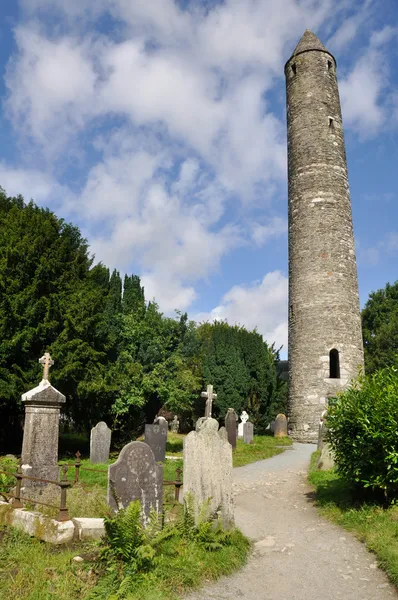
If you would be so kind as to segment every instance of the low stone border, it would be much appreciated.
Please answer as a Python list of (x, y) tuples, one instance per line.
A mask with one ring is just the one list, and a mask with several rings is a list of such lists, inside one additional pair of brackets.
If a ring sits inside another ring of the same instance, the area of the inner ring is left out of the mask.
[(12, 504), (0, 501), (0, 525), (8, 525), (21, 529), (33, 537), (40, 539), (48, 543), (59, 545), (73, 541), (99, 540), (105, 534), (104, 524), (104, 520), (99, 518), (76, 518), (64, 522), (60, 522), (42, 515), (38, 512), (29, 511), (22, 508), (13, 508)]

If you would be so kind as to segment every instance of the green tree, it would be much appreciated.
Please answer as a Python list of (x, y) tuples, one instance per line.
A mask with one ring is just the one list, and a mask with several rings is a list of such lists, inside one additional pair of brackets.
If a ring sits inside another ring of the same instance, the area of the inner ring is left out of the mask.
[(385, 288), (371, 293), (369, 298), (362, 312), (362, 324), (365, 358), (365, 369), (367, 373), (372, 373), (381, 368), (393, 365), (397, 363), (398, 350), (398, 281), (391, 285), (388, 282)]
[(4, 191), (0, 190), (0, 432), (0, 438), (5, 445), (16, 440), (23, 416), (20, 395), (37, 384), (41, 376), (38, 358), (46, 351), (52, 352), (56, 361), (50, 378), (67, 397), (67, 410), (76, 422), (87, 427), (90, 421), (112, 405), (107, 378), (107, 366), (113, 342), (106, 311), (110, 290), (109, 271), (101, 265), (93, 266), (86, 242), (77, 228), (59, 219), (49, 210), (37, 207), (32, 201), (26, 204), (21, 196), (14, 198), (7, 197)]
[(150, 302), (144, 312), (140, 303), (136, 310), (124, 315), (122, 350), (118, 359), (119, 372), (125, 372), (124, 383), (114, 404), (115, 424), (129, 436), (132, 431), (141, 432), (145, 422), (151, 422), (162, 407), (181, 415), (185, 413), (191, 415), (193, 400), (198, 394), (200, 386), (200, 380), (193, 367), (189, 346), (192, 342), (194, 323), (188, 323), (186, 315), (181, 315), (176, 319), (164, 317), (155, 302)]
[[(234, 408), (239, 414), (243, 409), (248, 411), (258, 433), (263, 432), (274, 414), (280, 406), (282, 395), (282, 387), (276, 372), (276, 364), (279, 359), (278, 353), (264, 341), (261, 335), (255, 331), (249, 331), (240, 326), (217, 321), (213, 323), (205, 323), (199, 326), (198, 333), (201, 342), (200, 357), (202, 364), (203, 384), (212, 383), (217, 393), (217, 400), (213, 406), (213, 413), (220, 419), (224, 418), (228, 408)], [(203, 403), (197, 402), (198, 414), (203, 414)]]

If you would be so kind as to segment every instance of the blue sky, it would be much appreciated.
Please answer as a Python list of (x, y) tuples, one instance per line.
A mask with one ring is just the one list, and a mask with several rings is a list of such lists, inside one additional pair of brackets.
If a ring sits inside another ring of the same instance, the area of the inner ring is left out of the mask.
[(141, 276), (148, 298), (154, 297), (167, 315), (178, 309), (197, 319), (225, 318), (259, 330), (270, 343), (287, 346), (287, 203), (284, 65), (305, 29), (311, 28), (337, 59), (346, 140), (356, 240), (361, 304), (365, 303), (370, 292), (398, 279), (398, 199), (396, 175), (398, 160), (398, 5), (396, 0), (228, 0), (221, 2), (154, 0), (1, 0), (0, 39), (0, 142), (0, 184), (10, 194), (20, 193), (79, 225), (96, 257), (110, 267)]

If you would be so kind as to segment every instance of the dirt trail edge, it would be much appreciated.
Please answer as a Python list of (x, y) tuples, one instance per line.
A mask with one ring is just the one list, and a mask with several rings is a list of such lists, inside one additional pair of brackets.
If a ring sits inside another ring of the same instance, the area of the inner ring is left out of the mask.
[(330, 523), (319, 515), (308, 496), (310, 489), (306, 481), (309, 459), (316, 446), (309, 444), (294, 444), (292, 449), (270, 459), (234, 469), (235, 505), (236, 524), (247, 536), (256, 541), (255, 550), (246, 567), (233, 576), (221, 578), (217, 583), (211, 584), (188, 596), (185, 600), (320, 600), (335, 600), (341, 598), (345, 600), (377, 600), (398, 599), (398, 595), (386, 576), (377, 566), (375, 556), (368, 552), (363, 544), (346, 531)]

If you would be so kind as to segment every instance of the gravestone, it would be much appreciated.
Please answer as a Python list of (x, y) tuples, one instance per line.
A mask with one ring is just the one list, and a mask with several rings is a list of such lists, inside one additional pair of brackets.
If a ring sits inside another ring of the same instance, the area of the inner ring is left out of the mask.
[(109, 459), (110, 446), (111, 442), (111, 429), (109, 429), (105, 422), (101, 421), (91, 430), (90, 441), (90, 461), (92, 464), (107, 463)]
[(320, 455), (317, 462), (316, 467), (319, 470), (329, 470), (334, 468), (335, 464), (333, 453), (330, 444), (324, 443), (322, 447)]
[(168, 422), (163, 418), (158, 418), (156, 423), (155, 421), (153, 425), (147, 424), (145, 426), (145, 443), (149, 445), (153, 452), (157, 462), (164, 462), (165, 460), (168, 428)]
[(327, 411), (326, 410), (322, 412), (322, 413), (319, 424), (318, 437), (317, 450), (322, 450), (324, 443), (326, 433), (326, 429), (325, 418)]
[(171, 432), (176, 433), (180, 432), (179, 431), (179, 421), (177, 415), (175, 415), (172, 422), (171, 421), (170, 428)]
[(143, 525), (147, 525), (152, 507), (160, 516), (162, 509), (163, 468), (157, 464), (152, 450), (145, 442), (131, 442), (122, 449), (116, 462), (108, 467), (108, 504), (114, 512), (128, 506), (132, 501), (140, 500)]
[(236, 426), (237, 416), (233, 408), (229, 408), (226, 415), (225, 420), (225, 426), (227, 433), (227, 438), (233, 449), (237, 448), (236, 447), (237, 435), (237, 430)]
[(199, 514), (204, 502), (209, 501), (209, 514), (214, 513), (220, 506), (220, 517), (224, 526), (232, 526), (234, 519), (232, 484), (232, 447), (228, 440), (225, 428), (218, 429), (220, 424), (214, 419), (208, 418), (202, 422), (199, 432), (191, 431), (184, 439), (183, 463), (184, 499), (191, 497), (194, 509), (195, 521), (199, 521)]
[(253, 424), (249, 421), (248, 421), (243, 424), (243, 440), (245, 444), (249, 444), (253, 443), (254, 437), (254, 428)]
[(283, 414), (278, 414), (275, 420), (274, 431), (274, 437), (283, 437), (287, 436), (287, 419), (285, 415)]
[(243, 439), (243, 433), (244, 423), (245, 423), (249, 420), (249, 416), (247, 412), (246, 411), (242, 411), (240, 418), (241, 419), (241, 423), (238, 424), (238, 439)]
[[(24, 475), (59, 481), (58, 448), (60, 413), (61, 406), (66, 401), (65, 396), (53, 387), (48, 380), (49, 374), (49, 368), (55, 363), (47, 352), (39, 361), (43, 366), (43, 378), (39, 385), (22, 395), (22, 401), (25, 406), (25, 419), (21, 457), (22, 461), (22, 471)], [(22, 487), (44, 487), (46, 483), (30, 481), (25, 479)]]

